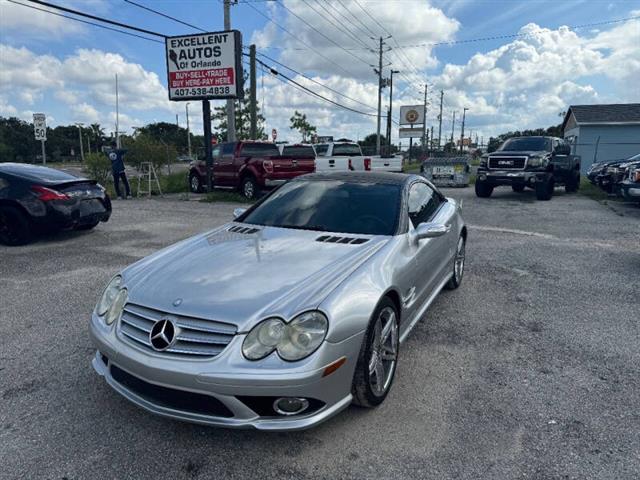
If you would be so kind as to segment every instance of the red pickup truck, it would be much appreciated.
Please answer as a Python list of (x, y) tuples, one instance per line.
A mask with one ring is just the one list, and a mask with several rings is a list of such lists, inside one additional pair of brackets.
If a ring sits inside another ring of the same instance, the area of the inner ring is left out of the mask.
[[(315, 168), (314, 158), (281, 155), (277, 146), (273, 143), (249, 141), (239, 141), (219, 144), (213, 147), (212, 155), (213, 159), (212, 178), (213, 186), (238, 189), (242, 195), (248, 199), (254, 198), (260, 190), (275, 187), (297, 176), (314, 172)], [(190, 164), (189, 183), (192, 193), (201, 192), (207, 184), (206, 169), (206, 163), (201, 159)]]

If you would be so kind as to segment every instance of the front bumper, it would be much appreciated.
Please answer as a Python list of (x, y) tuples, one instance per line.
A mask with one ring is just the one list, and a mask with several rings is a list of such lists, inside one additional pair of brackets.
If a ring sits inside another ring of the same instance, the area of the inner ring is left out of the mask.
[(623, 196), (631, 200), (636, 200), (640, 199), (640, 183), (632, 183), (627, 180), (622, 182), (620, 186)]
[(494, 186), (505, 185), (525, 185), (534, 186), (536, 182), (545, 181), (548, 177), (548, 172), (518, 170), (514, 171), (510, 170), (478, 170), (477, 177), (477, 181), (485, 182)]
[[(98, 350), (92, 362), (94, 368), (114, 390), (135, 404), (155, 414), (195, 423), (232, 428), (251, 428), (280, 431), (306, 429), (326, 420), (348, 406), (352, 401), (351, 388), (353, 374), (364, 331), (338, 343), (325, 342), (311, 357), (300, 362), (287, 362), (282, 369), (267, 368), (260, 362), (250, 362), (241, 356), (240, 350), (245, 334), (237, 334), (223, 352), (211, 359), (186, 359), (142, 350), (121, 339), (115, 327), (107, 326), (94, 314), (90, 323), (90, 336)], [(114, 375), (119, 369), (150, 385), (171, 389), (173, 395), (194, 394), (206, 398), (211, 397), (224, 405), (227, 415), (205, 414), (194, 409), (179, 407), (146, 396), (117, 380)], [(320, 407), (308, 413), (303, 412), (293, 416), (279, 416), (275, 413), (261, 415), (245, 401), (245, 397), (300, 397), (314, 400)], [(344, 356), (347, 360), (339, 369), (323, 378), (324, 367)], [(305, 365), (291, 367), (296, 363)]]

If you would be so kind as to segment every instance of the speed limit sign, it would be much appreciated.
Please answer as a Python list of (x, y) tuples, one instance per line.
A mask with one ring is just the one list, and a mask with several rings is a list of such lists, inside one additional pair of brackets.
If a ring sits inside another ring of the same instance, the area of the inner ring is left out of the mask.
[(46, 118), (45, 114), (37, 113), (33, 113), (34, 134), (36, 140), (46, 141)]

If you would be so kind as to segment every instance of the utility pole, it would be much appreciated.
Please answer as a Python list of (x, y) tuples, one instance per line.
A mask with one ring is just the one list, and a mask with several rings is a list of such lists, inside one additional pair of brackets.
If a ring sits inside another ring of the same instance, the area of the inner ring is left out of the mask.
[(451, 138), (452, 147), (453, 151), (455, 151), (454, 134), (455, 127), (455, 123), (456, 111), (453, 111), (452, 129)]
[(438, 148), (440, 151), (441, 147), (441, 143), (442, 123), (443, 103), (443, 100), (444, 92), (441, 90), (440, 100), (439, 117), (438, 141)]
[(427, 107), (427, 100), (428, 86), (425, 82), (424, 91), (424, 100), (423, 119), (422, 138), (422, 142), (423, 152), (426, 147), (426, 129)]
[(377, 116), (376, 155), (380, 155), (381, 142), (380, 139), (381, 117), (382, 87), (382, 66), (383, 44), (383, 39), (381, 36), (379, 39), (379, 64), (377, 72), (378, 74), (378, 103)]
[(463, 116), (461, 130), (461, 138), (460, 153), (464, 152), (463, 151), (464, 137), (464, 131), (466, 115), (466, 111), (470, 109), (466, 107), (464, 107), (463, 110)]
[(207, 186), (207, 191), (212, 192), (212, 155), (211, 132), (211, 109), (209, 100), (202, 100), (203, 120), (205, 151), (206, 164)]
[(81, 161), (84, 162), (84, 152), (83, 145), (82, 130), (81, 128), (83, 124), (78, 122), (76, 125), (78, 127), (79, 135), (80, 150), (81, 156)]
[(176, 127), (180, 128), (179, 127), (179, 117), (177, 113), (176, 115)]
[[(236, 141), (235, 120), (235, 103), (233, 99), (228, 99), (226, 104), (227, 110), (227, 141), (232, 142)], [(224, 0), (224, 26), (225, 30), (231, 30), (230, 6), (232, 0)]]
[(250, 106), (249, 104), (250, 111), (250, 137), (253, 141), (257, 139), (257, 104), (256, 93), (257, 89), (256, 78), (256, 48), (255, 43), (249, 46), (250, 52)]
[(189, 109), (188, 111), (189, 102), (187, 102), (185, 106), (186, 114), (187, 135), (188, 149), (188, 155), (190, 159), (191, 157), (191, 142), (190, 137), (189, 116)]
[(115, 134), (116, 138), (116, 144), (117, 148), (120, 148), (119, 127), (119, 104), (118, 83), (118, 76), (116, 72), (115, 76), (115, 80), (116, 102), (116, 130)]
[(430, 137), (431, 141), (430, 144), (431, 150), (433, 150), (434, 144), (434, 129), (433, 124), (430, 129)]

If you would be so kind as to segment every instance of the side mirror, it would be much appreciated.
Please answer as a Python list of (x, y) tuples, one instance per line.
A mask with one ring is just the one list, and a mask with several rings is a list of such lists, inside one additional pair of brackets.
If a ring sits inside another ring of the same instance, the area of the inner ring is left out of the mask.
[(233, 218), (235, 219), (239, 217), (246, 212), (247, 209), (245, 208), (235, 208), (233, 212)]
[(451, 228), (450, 226), (436, 223), (420, 223), (417, 227), (415, 231), (415, 238), (418, 240), (429, 238), (433, 238), (442, 236), (449, 232)]

